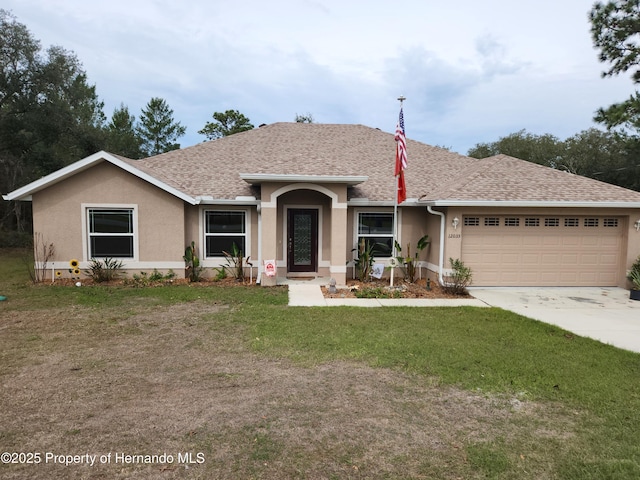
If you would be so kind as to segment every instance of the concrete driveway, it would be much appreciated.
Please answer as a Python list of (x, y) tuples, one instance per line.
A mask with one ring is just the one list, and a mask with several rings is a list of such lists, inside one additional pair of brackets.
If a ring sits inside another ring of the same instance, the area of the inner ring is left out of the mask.
[(534, 287), (500, 287), (486, 288), (478, 287), (469, 289), (471, 295), (491, 306), (497, 307), (557, 326), (581, 336), (592, 338), (623, 349), (640, 352), (640, 301), (629, 300), (629, 291), (619, 288), (581, 287), (556, 287), (552, 288)]

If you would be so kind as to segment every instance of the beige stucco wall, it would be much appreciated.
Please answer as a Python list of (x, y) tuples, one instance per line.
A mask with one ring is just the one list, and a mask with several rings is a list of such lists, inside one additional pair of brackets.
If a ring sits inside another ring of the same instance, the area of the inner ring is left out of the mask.
[(132, 260), (124, 259), (125, 268), (131, 270), (146, 270), (156, 268), (160, 270), (174, 269), (176, 274), (182, 275), (184, 264), (182, 260), (185, 223), (183, 201), (136, 177), (106, 162), (102, 162), (65, 180), (33, 194), (33, 210), (34, 232), (39, 232), (47, 242), (53, 242), (56, 250), (54, 268), (66, 268), (70, 259), (75, 258), (81, 260), (83, 269), (90, 259), (87, 250), (83, 222), (86, 217), (86, 211), (82, 206), (135, 206), (137, 213), (137, 225), (136, 236), (138, 247), (138, 257)]
[(256, 275), (258, 267), (258, 240), (259, 236), (257, 207), (254, 205), (213, 205), (207, 204), (194, 206), (185, 204), (185, 236), (183, 240), (183, 249), (193, 241), (196, 245), (197, 252), (201, 261), (201, 265), (206, 269), (202, 272), (204, 277), (213, 277), (218, 273), (215, 269), (227, 264), (224, 258), (205, 258), (205, 252), (204, 223), (204, 212), (208, 210), (234, 211), (242, 211), (246, 212), (248, 220), (248, 243), (249, 251), (244, 253), (245, 258), (250, 255), (250, 261), (253, 265), (252, 273), (248, 265), (245, 269), (245, 273), (248, 277), (251, 274), (254, 279)]
[[(342, 184), (269, 183), (261, 184), (262, 245), (261, 260), (276, 259), (278, 267), (277, 276), (284, 277), (287, 273), (286, 231), (287, 213), (288, 208), (319, 208), (318, 275), (335, 277), (338, 282), (344, 282), (346, 267), (345, 245), (348, 236), (346, 232), (346, 212), (347, 186)], [(263, 285), (275, 284), (275, 279), (263, 277)]]
[[(430, 264), (433, 271), (437, 263), (437, 250), (439, 242), (439, 218), (429, 214), (424, 207), (398, 207), (398, 214), (399, 223), (398, 228), (398, 240), (402, 249), (402, 254), (407, 255), (407, 244), (411, 243), (411, 257), (415, 259), (417, 241), (424, 235), (429, 235), (431, 244), (419, 253), (418, 261)], [(352, 260), (357, 253), (352, 250), (357, 247), (357, 217), (359, 212), (393, 213), (393, 207), (350, 207), (348, 212), (347, 229), (347, 259)], [(353, 268), (349, 266), (348, 278), (353, 278)], [(421, 275), (427, 275), (427, 270), (423, 269)], [(384, 277), (390, 276), (386, 269)]]

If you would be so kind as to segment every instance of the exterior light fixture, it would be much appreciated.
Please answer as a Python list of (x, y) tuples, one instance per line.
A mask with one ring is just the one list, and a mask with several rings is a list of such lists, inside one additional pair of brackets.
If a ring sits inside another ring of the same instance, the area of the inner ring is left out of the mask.
[(634, 226), (637, 232), (640, 231), (640, 220), (637, 220), (634, 224)]
[(452, 221), (452, 226), (455, 228), (453, 229), (457, 229), (457, 227), (459, 224), (459, 219), (458, 217), (454, 217), (454, 219)]

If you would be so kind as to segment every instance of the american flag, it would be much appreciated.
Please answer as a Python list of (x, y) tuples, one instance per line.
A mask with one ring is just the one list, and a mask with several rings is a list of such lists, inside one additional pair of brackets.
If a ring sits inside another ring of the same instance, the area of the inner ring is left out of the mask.
[(404, 176), (404, 171), (407, 165), (406, 141), (404, 123), (403, 110), (401, 108), (395, 134), (396, 148), (395, 176), (398, 177), (397, 192), (397, 204), (401, 203), (406, 200), (406, 186)]
[(406, 142), (404, 122), (403, 111), (401, 107), (399, 116), (399, 120), (396, 127), (395, 138), (397, 145), (396, 161), (395, 172), (395, 176), (399, 175), (401, 171), (407, 169), (407, 163)]

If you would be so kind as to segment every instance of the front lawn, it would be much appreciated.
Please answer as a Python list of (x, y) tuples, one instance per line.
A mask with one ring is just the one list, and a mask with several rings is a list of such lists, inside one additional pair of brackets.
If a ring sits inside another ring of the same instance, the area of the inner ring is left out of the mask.
[[(0, 464), (1, 478), (307, 478), (395, 479), (399, 478), (640, 479), (640, 355), (624, 351), (497, 309), (453, 308), (288, 308), (286, 288), (173, 286), (147, 288), (30, 286), (18, 251), (0, 251), (0, 294), (9, 297), (0, 306), (0, 451), (41, 453), (38, 464)], [(96, 455), (95, 464), (60, 465), (52, 455)]]

